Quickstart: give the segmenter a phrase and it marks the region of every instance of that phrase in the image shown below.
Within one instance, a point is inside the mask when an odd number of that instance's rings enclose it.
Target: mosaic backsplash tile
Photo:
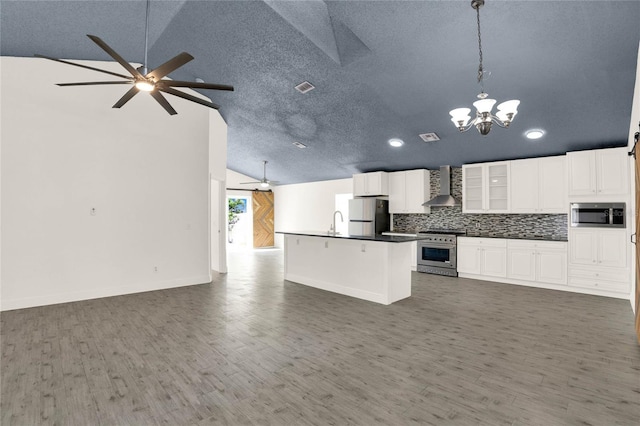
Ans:
[[[558,240],[567,241],[567,214],[462,214],[462,207],[431,207],[431,214],[393,214],[393,221],[394,232],[414,232],[431,228],[464,229],[470,235],[510,238],[522,238]],[[451,195],[462,201],[462,168],[451,167]],[[438,195],[440,190],[439,170],[431,170],[431,197]]]

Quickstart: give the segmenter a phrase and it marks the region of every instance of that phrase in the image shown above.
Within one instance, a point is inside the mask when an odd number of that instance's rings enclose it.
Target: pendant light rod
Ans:
[[[144,72],[141,74],[146,75],[148,71],[147,65],[148,63],[148,30],[149,24],[150,4],[150,0],[147,0],[146,4],[146,8],[145,31],[145,40],[144,61],[143,68]]]
[[[480,7],[484,5],[484,0],[473,0],[471,4],[472,8],[476,9],[477,15],[477,33],[478,37],[479,57],[478,77],[478,82],[481,86],[481,91],[484,92],[483,83],[483,54],[481,40],[480,12]]]

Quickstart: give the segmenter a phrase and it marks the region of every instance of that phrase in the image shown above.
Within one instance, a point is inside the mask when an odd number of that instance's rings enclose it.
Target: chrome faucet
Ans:
[[[341,212],[338,210],[334,212],[333,219],[333,223],[332,228],[330,231],[330,233],[334,235],[338,235],[340,233],[337,231],[336,224],[336,214],[339,214],[341,219],[341,222],[344,222],[343,216]]]

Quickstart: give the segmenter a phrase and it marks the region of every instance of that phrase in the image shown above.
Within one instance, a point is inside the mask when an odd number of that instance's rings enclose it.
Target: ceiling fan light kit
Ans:
[[[476,109],[476,117],[472,120],[470,114],[472,109],[466,108],[457,108],[450,111],[451,120],[460,132],[466,132],[472,127],[476,127],[480,134],[487,135],[490,131],[493,123],[504,128],[508,128],[518,111],[519,100],[511,100],[503,102],[497,106],[498,110],[494,116],[491,111],[497,100],[488,98],[488,94],[484,92],[483,80],[485,72],[483,68],[483,55],[481,42],[480,19],[479,9],[484,5],[484,0],[471,0],[471,7],[477,12],[478,39],[479,53],[478,82],[481,87],[481,92],[477,96],[479,100],[474,102],[473,105]]]
[[[125,79],[125,81],[101,81],[95,82],[61,83],[56,85],[64,87],[69,86],[79,86],[128,84],[132,86],[113,106],[113,108],[120,108],[141,91],[147,92],[171,115],[178,114],[160,92],[164,92],[183,99],[215,109],[220,107],[211,102],[175,89],[175,87],[184,87],[194,89],[204,89],[230,91],[234,90],[233,86],[206,83],[199,79],[194,82],[164,79],[167,75],[195,58],[188,53],[184,51],[151,71],[147,68],[148,42],[148,30],[150,1],[147,0],[146,8],[144,65],[136,69],[101,39],[94,35],[87,35],[89,38],[120,64],[129,72],[130,76],[125,75],[68,61],[36,54],[34,56],[107,74]]]

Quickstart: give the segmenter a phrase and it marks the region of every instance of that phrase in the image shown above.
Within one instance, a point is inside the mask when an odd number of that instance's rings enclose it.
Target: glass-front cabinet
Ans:
[[[463,165],[463,213],[509,213],[509,182],[510,162],[504,162],[499,162],[465,165]]]

